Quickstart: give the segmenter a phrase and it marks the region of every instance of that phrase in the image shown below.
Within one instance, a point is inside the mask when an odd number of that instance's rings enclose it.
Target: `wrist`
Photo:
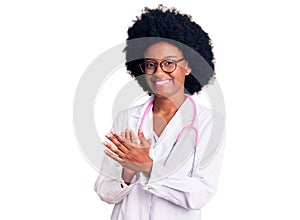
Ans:
[[[122,178],[124,182],[128,185],[130,185],[131,181],[133,177],[136,173],[136,172],[132,170],[128,170],[123,168],[122,174]]]
[[[149,163],[145,164],[144,169],[141,171],[145,176],[150,177],[150,176],[152,169],[153,162],[152,161]]]

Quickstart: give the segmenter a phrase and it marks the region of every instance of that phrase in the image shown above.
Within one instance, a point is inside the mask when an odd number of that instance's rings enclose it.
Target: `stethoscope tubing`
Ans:
[[[192,176],[194,167],[196,150],[197,147],[199,142],[198,130],[196,129],[194,125],[196,120],[197,114],[197,110],[195,101],[189,96],[185,94],[185,97],[191,101],[193,105],[193,111],[194,109],[192,121],[190,125],[184,126],[183,128],[178,134],[174,143],[165,160],[163,164],[165,166],[173,150],[177,143],[180,139],[183,133],[186,129],[190,129],[194,130],[196,136],[195,139],[195,144],[193,154],[193,162],[191,170],[189,176]],[[150,101],[144,113],[139,127],[139,131],[141,130],[143,125],[145,121],[145,119],[154,103],[154,99]]]
[[[192,102],[193,106],[193,111],[194,109],[193,115],[192,122],[191,124],[184,127],[179,133],[176,138],[176,142],[180,139],[185,129],[188,128],[193,129],[195,131],[196,137],[195,146],[198,146],[199,141],[198,132],[196,128],[195,129],[194,124],[196,120],[197,114],[197,110],[195,101],[189,96],[185,94],[184,94],[186,98],[187,98]],[[143,125],[144,125],[145,119],[154,103],[154,99],[150,101],[144,113],[138,130],[140,131],[141,130]]]

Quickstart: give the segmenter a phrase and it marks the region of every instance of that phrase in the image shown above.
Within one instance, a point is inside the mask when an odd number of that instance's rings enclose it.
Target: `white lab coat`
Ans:
[[[194,167],[192,176],[189,175],[193,164],[193,154],[187,154],[186,160],[182,160],[176,159],[176,152],[172,151],[170,159],[174,153],[175,162],[177,161],[179,165],[164,172],[165,167],[163,163],[169,152],[179,133],[184,126],[190,124],[192,119],[194,110],[190,100],[186,99],[172,119],[170,121],[158,139],[154,141],[149,154],[153,160],[153,166],[149,180],[141,173],[136,174],[132,180],[130,186],[126,185],[122,179],[122,167],[110,158],[106,156],[103,161],[101,171],[95,185],[95,190],[102,200],[115,205],[111,218],[113,220],[159,220],[163,219],[182,220],[197,220],[201,219],[201,209],[210,199],[216,190],[223,152],[224,146],[222,137],[219,142],[213,153],[210,152],[211,158],[208,163],[204,167],[200,167],[200,162],[203,156],[211,134],[213,122],[213,115],[211,110],[197,104],[197,121],[195,125],[199,133],[199,143],[196,149]],[[150,101],[150,100],[144,104],[119,113],[113,125],[113,130],[119,133],[123,131],[127,128],[132,129],[137,133],[144,112]],[[153,138],[152,119],[152,110],[147,115],[142,129],[146,138]],[[195,142],[195,137],[194,132],[189,131],[183,138],[191,137],[190,141]],[[176,148],[185,150],[185,146],[190,144],[177,143]]]

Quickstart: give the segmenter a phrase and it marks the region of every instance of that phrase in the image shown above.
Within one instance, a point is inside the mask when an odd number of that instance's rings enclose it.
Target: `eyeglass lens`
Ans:
[[[163,61],[159,63],[155,61],[151,60],[145,60],[140,66],[141,70],[145,73],[148,74],[152,74],[156,72],[158,66],[159,64],[161,68],[164,72],[168,73],[172,73],[175,70],[177,66],[177,62],[172,60],[163,60]]]

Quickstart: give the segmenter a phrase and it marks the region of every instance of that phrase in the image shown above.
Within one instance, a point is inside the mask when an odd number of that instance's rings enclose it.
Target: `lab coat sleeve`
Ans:
[[[149,179],[144,185],[144,189],[152,193],[157,196],[167,200],[175,204],[187,209],[197,210],[202,208],[210,199],[216,191],[218,179],[220,171],[221,165],[224,149],[224,133],[219,143],[215,155],[205,167],[200,168],[200,163],[198,163],[193,173],[192,177],[185,175],[177,171],[170,175],[166,177],[161,176],[162,171],[167,168],[162,163],[158,162],[154,163],[152,168],[151,175]]]
[[[129,193],[136,184],[136,176],[131,180],[132,184],[128,186],[124,181],[122,178],[122,167],[115,162],[106,156],[105,155],[100,173],[95,183],[94,188],[94,189],[101,199],[102,200],[108,203],[115,204],[121,202],[124,197]]]
[[[104,157],[99,175],[94,185],[94,189],[101,199],[102,200],[108,203],[115,204],[121,202],[124,197],[131,191],[134,186],[135,188],[137,178],[134,176],[129,187],[122,178],[122,166],[117,162],[112,159],[106,155]],[[120,112],[117,117],[111,129],[119,133],[126,124],[121,124],[127,119],[123,120],[126,116],[126,112]]]

